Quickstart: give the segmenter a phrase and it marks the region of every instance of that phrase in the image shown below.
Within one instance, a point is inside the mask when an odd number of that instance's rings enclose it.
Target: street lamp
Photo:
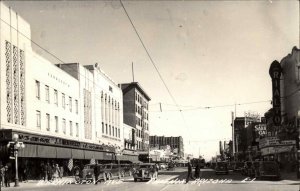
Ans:
[[[122,151],[119,146],[116,150],[116,154],[117,156],[121,156],[123,155]],[[118,157],[118,166],[119,176],[121,179],[120,165],[120,158]]]
[[[23,149],[25,146],[23,142],[19,142],[18,139],[19,139],[19,135],[18,134],[14,134],[12,140],[14,141],[9,142],[7,145],[8,148],[13,149],[13,156],[10,158],[15,159],[15,183],[14,187],[19,187],[18,169],[18,151],[19,149]]]

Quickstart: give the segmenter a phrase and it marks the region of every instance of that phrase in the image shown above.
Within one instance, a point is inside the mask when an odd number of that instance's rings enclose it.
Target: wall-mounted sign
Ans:
[[[255,125],[255,132],[257,132],[259,136],[263,136],[267,135],[267,133],[266,124],[257,124],[259,125]]]
[[[280,91],[280,79],[282,71],[282,70],[281,66],[279,62],[275,60],[276,61],[273,61],[270,67],[269,72],[270,76],[272,80],[272,101],[274,114],[273,117],[273,122],[275,126],[279,126],[281,123],[281,110]]]

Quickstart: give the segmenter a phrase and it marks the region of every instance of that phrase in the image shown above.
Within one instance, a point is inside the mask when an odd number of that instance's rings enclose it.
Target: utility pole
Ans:
[[[236,143],[235,139],[235,135],[234,128],[235,130],[234,125],[234,112],[232,112],[232,151],[234,159],[234,161],[236,161],[235,152],[235,141]]]

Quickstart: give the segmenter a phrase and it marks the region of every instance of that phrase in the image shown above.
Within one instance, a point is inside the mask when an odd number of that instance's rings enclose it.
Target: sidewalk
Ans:
[[[22,188],[26,188],[39,187],[46,186],[57,185],[57,186],[66,184],[71,183],[75,181],[74,177],[70,176],[71,177],[62,177],[61,179],[57,179],[57,180],[51,182],[47,181],[39,180],[29,180],[25,182],[19,182],[19,187],[14,187],[15,183],[13,182],[10,183],[10,187],[1,187],[1,191],[4,190],[14,190],[18,189],[22,190]]]

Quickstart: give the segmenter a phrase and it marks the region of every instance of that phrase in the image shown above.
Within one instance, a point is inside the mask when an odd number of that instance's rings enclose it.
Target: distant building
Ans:
[[[183,139],[181,136],[175,137],[156,136],[155,136],[150,136],[150,147],[156,149],[163,149],[164,147],[169,146],[171,147],[171,152],[173,152],[173,154],[179,156],[177,157],[183,158],[184,156],[184,150]]]
[[[124,124],[128,125],[128,126],[132,127],[132,141],[125,140],[125,148],[133,148],[139,151],[148,151],[149,147],[149,102],[151,99],[148,95],[136,81],[131,83],[124,83],[119,85],[123,92],[123,114]]]

